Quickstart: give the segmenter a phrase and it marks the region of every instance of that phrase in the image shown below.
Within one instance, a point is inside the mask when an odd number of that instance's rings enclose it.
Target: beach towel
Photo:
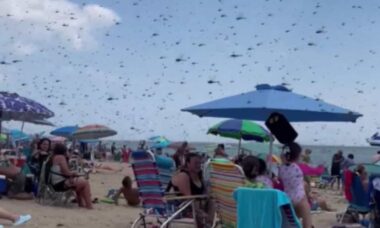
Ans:
[[[345,198],[350,202],[351,202],[353,197],[352,195],[351,188],[353,176],[353,173],[351,171],[347,170],[345,170],[343,174],[344,174],[344,190]]]
[[[237,206],[238,228],[247,228],[251,227],[260,228],[282,228],[283,220],[287,219],[282,217],[282,206],[289,205],[291,204],[290,200],[285,193],[277,190],[271,189],[254,189],[243,187],[239,187],[234,193],[234,197],[237,202]],[[291,209],[293,214],[294,214],[293,208]]]
[[[325,169],[326,168],[322,165],[318,166],[319,167],[314,167],[309,165],[305,163],[297,163],[297,164],[300,168],[305,176],[320,176],[324,173]]]

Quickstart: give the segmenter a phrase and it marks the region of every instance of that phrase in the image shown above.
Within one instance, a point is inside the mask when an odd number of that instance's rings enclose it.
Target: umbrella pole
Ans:
[[[271,174],[272,170],[272,161],[273,147],[273,143],[274,139],[272,135],[271,135],[270,139],[269,152],[269,159],[268,166],[268,170]]]
[[[238,155],[240,155],[241,143],[241,138],[239,139],[238,148]]]
[[[21,127],[21,132],[23,132],[24,127],[24,123],[25,123],[23,120]]]

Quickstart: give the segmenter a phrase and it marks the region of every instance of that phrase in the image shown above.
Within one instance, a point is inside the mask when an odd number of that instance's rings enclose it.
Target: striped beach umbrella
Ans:
[[[240,150],[241,140],[251,140],[261,142],[268,142],[272,139],[270,133],[261,126],[251,121],[245,120],[230,119],[215,125],[208,130],[208,134],[219,135],[223,137],[231,138],[239,140],[239,152]]]
[[[208,129],[208,134],[219,135],[223,137],[231,138],[241,140],[239,139],[246,140],[252,140],[260,142],[265,142],[270,141],[270,133],[261,126],[251,121],[246,120],[242,120],[230,119],[217,124],[212,127]]]
[[[118,133],[114,130],[106,126],[102,125],[98,125],[94,124],[96,125],[89,125],[82,127],[78,129],[72,134],[73,138],[80,140],[93,139],[97,139],[112,136],[117,134]]]
[[[35,121],[53,117],[54,113],[47,108],[41,104],[37,102],[27,98],[20,96],[16,93],[0,92],[0,132],[1,130],[1,121],[7,121],[11,120],[29,122],[35,122]]]

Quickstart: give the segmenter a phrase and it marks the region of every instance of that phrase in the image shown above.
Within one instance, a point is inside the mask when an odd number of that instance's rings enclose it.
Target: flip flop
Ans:
[[[100,202],[110,204],[114,204],[115,202],[115,201],[109,198],[104,198],[106,199],[101,199]]]
[[[13,223],[13,226],[17,226],[27,223],[32,218],[31,215],[27,214],[23,215],[20,215],[18,219]]]

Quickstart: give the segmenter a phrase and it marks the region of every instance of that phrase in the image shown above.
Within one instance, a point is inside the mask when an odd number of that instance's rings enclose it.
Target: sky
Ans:
[[[69,125],[104,124],[118,131],[117,139],[143,139],[156,135],[163,135],[172,140],[207,141],[220,141],[225,139],[207,135],[207,128],[224,119],[214,118],[200,118],[180,109],[224,97],[254,90],[257,84],[266,83],[273,85],[286,83],[294,92],[325,101],[364,114],[356,123],[300,123],[294,125],[299,134],[298,141],[305,144],[342,145],[366,145],[366,139],[380,129],[378,98],[380,37],[380,2],[373,0],[338,0],[334,1],[270,0],[244,0],[234,1],[218,0],[188,1],[160,0],[119,1],[109,0],[1,0],[0,8],[0,91],[14,92],[37,101],[56,113],[50,120],[58,127]],[[25,131],[33,133],[44,131],[49,132],[54,128],[25,124]],[[7,128],[20,128],[21,122],[3,123]],[[219,83],[209,83],[210,79]]]

